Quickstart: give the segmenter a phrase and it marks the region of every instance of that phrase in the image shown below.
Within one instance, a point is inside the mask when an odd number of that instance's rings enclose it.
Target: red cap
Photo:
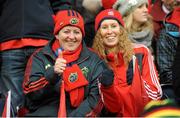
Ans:
[[[63,11],[59,11],[56,15],[54,19],[55,23],[54,34],[56,34],[64,27],[68,25],[73,26],[80,28],[80,29],[82,32],[83,36],[85,36],[84,26],[84,22],[83,18],[77,11],[71,10],[61,10]]]
[[[113,4],[118,0],[102,0],[102,5],[104,9],[108,9],[112,8]]]
[[[96,16],[95,23],[95,31],[97,31],[100,26],[102,21],[106,19],[114,19],[118,21],[122,26],[124,26],[124,22],[120,13],[121,12],[116,11],[118,10],[111,9],[107,9],[102,11]]]

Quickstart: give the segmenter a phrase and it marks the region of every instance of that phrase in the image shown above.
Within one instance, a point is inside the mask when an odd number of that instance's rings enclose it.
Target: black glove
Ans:
[[[114,74],[112,70],[110,69],[105,69],[102,73],[102,74],[99,79],[99,80],[102,85],[107,87],[108,86],[112,85],[114,80]]]

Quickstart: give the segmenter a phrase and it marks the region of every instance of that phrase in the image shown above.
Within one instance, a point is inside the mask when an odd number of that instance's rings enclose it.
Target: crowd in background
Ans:
[[[36,116],[47,117],[62,117],[67,116],[71,117],[79,116],[83,117],[88,116],[111,116],[125,117],[142,116],[146,117],[153,116],[180,116],[180,79],[179,75],[180,71],[179,67],[180,49],[180,0],[31,0],[27,1],[23,0],[0,0],[0,63],[1,67],[0,72],[0,116],[24,116],[31,117]],[[9,95],[11,100],[8,102]]]

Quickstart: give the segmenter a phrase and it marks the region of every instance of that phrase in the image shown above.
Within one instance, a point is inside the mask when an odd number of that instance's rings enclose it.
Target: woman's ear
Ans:
[[[124,32],[124,29],[121,25],[120,28],[118,29],[120,29],[119,33],[121,36]]]
[[[59,35],[58,34],[54,36],[56,37],[54,38],[59,39]]]

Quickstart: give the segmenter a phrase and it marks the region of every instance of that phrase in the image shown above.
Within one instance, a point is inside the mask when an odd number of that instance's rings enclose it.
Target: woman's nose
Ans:
[[[148,12],[148,9],[146,5],[143,5],[143,10],[144,12]]]
[[[108,27],[107,32],[108,34],[112,33],[112,31],[111,27]]]
[[[75,34],[72,32],[70,32],[68,36],[71,40],[72,39],[75,37]]]

